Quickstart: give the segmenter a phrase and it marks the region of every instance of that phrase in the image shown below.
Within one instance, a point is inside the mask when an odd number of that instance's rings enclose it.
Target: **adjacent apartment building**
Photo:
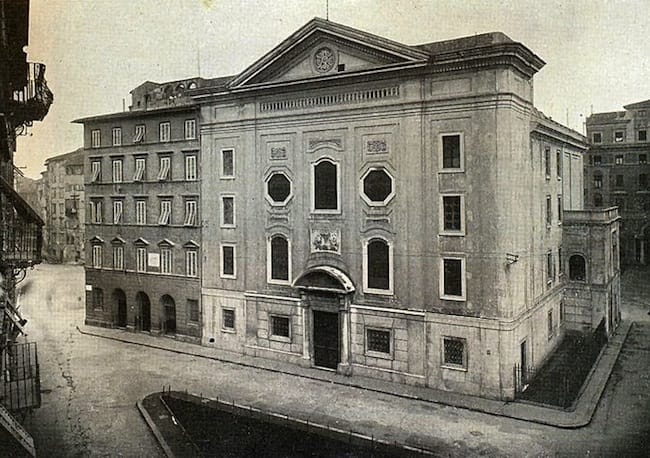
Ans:
[[[369,376],[403,383],[500,399],[512,399],[527,373],[519,368],[543,365],[568,331],[592,332],[600,325],[607,335],[614,331],[616,315],[582,300],[603,278],[587,263],[604,248],[593,239],[617,240],[617,210],[583,210],[583,154],[587,147],[586,138],[546,117],[533,106],[533,77],[545,63],[529,49],[499,32],[413,46],[406,45],[316,17],[238,75],[215,79],[144,85],[134,92],[132,111],[84,119],[86,151],[86,191],[92,222],[87,231],[87,250],[94,254],[86,270],[88,324],[142,328],[144,293],[153,331],[196,336],[204,346],[355,376]],[[188,202],[196,202],[200,218],[190,225]],[[188,138],[188,123],[193,120],[202,140]],[[572,234],[565,237],[565,219],[575,212]],[[589,275],[579,274],[575,256],[584,258]],[[146,160],[147,179],[139,176],[137,159]],[[574,283],[573,303],[565,304],[566,286]],[[606,279],[610,286],[618,281],[615,268]],[[138,218],[138,208],[146,208],[148,220]],[[151,102],[164,93],[164,107]]]
[[[45,223],[43,254],[50,262],[69,263],[84,263],[85,239],[84,231],[85,211],[84,188],[84,149],[80,148],[72,152],[49,158],[45,161],[46,170],[42,174],[40,182],[40,191],[41,213],[44,217]]]
[[[623,222],[621,234],[621,263],[631,265],[646,265],[650,263],[650,166],[647,161],[650,156],[650,143],[648,136],[650,129],[650,99],[624,106],[622,111],[595,113],[587,118],[586,125],[590,146],[585,167],[586,185],[585,190],[588,207],[600,207],[617,206]]]
[[[200,203],[200,144],[197,127],[198,110],[184,92],[204,82],[198,78],[162,84],[147,82],[132,91],[133,104],[128,111],[76,120],[84,125],[84,144],[86,216],[86,323],[102,326],[113,326],[153,333],[173,335],[198,342],[201,334],[200,253],[201,228]]]

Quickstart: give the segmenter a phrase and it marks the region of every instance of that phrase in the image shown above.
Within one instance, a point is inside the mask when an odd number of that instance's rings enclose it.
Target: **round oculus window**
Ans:
[[[327,47],[323,47],[318,49],[314,55],[313,61],[315,69],[320,73],[324,73],[329,71],[333,69],[336,63],[336,56],[334,52],[331,48]]]

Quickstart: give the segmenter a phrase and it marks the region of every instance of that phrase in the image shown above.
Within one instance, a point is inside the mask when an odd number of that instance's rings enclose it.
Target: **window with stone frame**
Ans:
[[[286,204],[291,196],[291,182],[287,176],[282,172],[274,172],[268,177],[266,184],[266,190],[268,198],[273,205],[282,205]]]
[[[91,163],[91,182],[94,183],[101,182],[101,161],[102,160],[98,159],[96,160],[92,160]]]
[[[136,272],[147,272],[148,255],[146,247],[136,247]]]
[[[113,224],[118,225],[122,224],[123,222],[123,201],[121,200],[113,200]]]
[[[198,251],[194,249],[187,249],[185,252],[186,272],[187,277],[198,277]]]
[[[161,273],[166,274],[173,274],[173,256],[172,247],[168,246],[160,246],[160,269]]]
[[[314,211],[335,212],[339,212],[339,194],[338,171],[338,164],[326,159],[320,161],[313,166],[313,207]]]
[[[92,247],[92,264],[93,268],[100,269],[102,268],[103,262],[103,246],[100,244],[93,244]]]
[[[563,200],[562,195],[558,195],[557,198],[557,205],[558,217],[558,221],[559,225],[562,221],[563,207]]]
[[[390,201],[394,194],[393,183],[393,177],[382,167],[372,167],[362,177],[362,196],[369,205],[378,206],[385,205]]]
[[[136,214],[136,225],[146,225],[147,221],[147,204],[146,200],[136,200],[135,204]]]
[[[121,146],[122,144],[122,131],[120,127],[116,127],[112,129],[112,146]]]
[[[113,245],[113,269],[118,270],[124,270],[124,248],[122,244],[118,245]]]
[[[185,154],[185,181],[197,181],[197,158],[196,154]]]
[[[231,195],[221,195],[221,201],[222,205],[221,206],[222,211],[221,214],[221,227],[235,227],[235,197]]]
[[[462,170],[463,164],[463,136],[459,133],[455,133],[451,134],[441,134],[441,151],[442,149],[441,168],[444,170]]]
[[[392,269],[391,248],[388,242],[381,238],[373,238],[368,240],[366,245],[365,274],[365,288],[367,292],[386,293],[392,291]]]
[[[443,353],[442,358],[443,366],[461,369],[467,369],[467,362],[466,339],[455,337],[443,337]]]
[[[234,331],[235,327],[235,309],[222,308],[222,330]]]
[[[135,160],[135,170],[133,178],[133,181],[137,182],[142,181],[146,181],[146,157],[135,157],[134,162]]]
[[[366,351],[369,353],[377,353],[385,355],[391,355],[392,353],[391,330],[381,329],[366,328]]]
[[[280,282],[285,283],[290,281],[290,275],[289,242],[287,238],[282,235],[276,235],[271,237],[269,243],[269,252],[270,258],[269,262],[270,266],[270,273],[269,282]]]
[[[170,122],[163,122],[159,123],[159,141],[162,142],[169,142],[171,138],[171,126]]]
[[[185,209],[184,226],[196,226],[197,222],[197,213],[198,205],[196,199],[187,199],[185,202]]]
[[[546,224],[548,229],[551,226],[552,222],[552,200],[550,195],[546,195]]]
[[[464,260],[460,258],[443,257],[441,264],[441,299],[460,300],[465,300],[465,273]]]
[[[561,150],[557,150],[556,155],[556,174],[558,179],[562,179],[562,152]]]
[[[160,225],[167,225],[171,224],[171,220],[172,204],[171,200],[167,199],[162,199],[160,202],[160,211],[158,223]]]
[[[199,304],[198,300],[194,299],[187,299],[188,320],[194,323],[198,323],[200,320],[200,315]]]
[[[197,135],[196,134],[196,120],[194,119],[187,119],[184,123],[184,138],[187,140],[191,140],[196,139]]]
[[[158,181],[171,180],[171,156],[165,155],[167,156],[159,156],[159,172],[157,177]]]
[[[221,278],[236,278],[236,263],[235,252],[236,248],[234,244],[222,244],[221,249]]]
[[[271,336],[280,337],[290,339],[291,335],[290,323],[291,323],[290,317],[286,316],[274,315],[270,315],[270,332]]]
[[[551,151],[550,147],[545,147],[544,150],[544,160],[545,176],[547,180],[550,179],[551,173]]]
[[[548,251],[546,257],[546,275],[547,283],[550,284],[555,280],[554,269],[554,264],[553,255],[551,251]]]
[[[221,150],[221,178],[234,178],[235,174],[235,150],[231,148]]]
[[[442,234],[447,235],[463,235],[464,231],[463,204],[464,204],[462,195],[441,195],[442,205],[441,211],[442,221]]]

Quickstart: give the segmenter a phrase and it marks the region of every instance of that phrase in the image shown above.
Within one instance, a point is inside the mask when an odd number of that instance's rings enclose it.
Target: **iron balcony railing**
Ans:
[[[14,89],[12,99],[12,108],[14,120],[14,125],[24,124],[29,125],[34,121],[42,121],[46,115],[53,101],[53,94],[47,85],[45,78],[45,65],[41,63],[28,63],[26,83],[24,87]]]
[[[0,177],[0,262],[4,265],[9,265],[15,268],[22,268],[32,266],[41,262],[42,233],[43,221],[24,199],[10,186],[4,178]]]
[[[37,344],[32,342],[8,345],[2,355],[2,371],[1,384],[3,385],[1,403],[8,410],[13,412],[37,408],[41,406],[40,373],[37,350]]]

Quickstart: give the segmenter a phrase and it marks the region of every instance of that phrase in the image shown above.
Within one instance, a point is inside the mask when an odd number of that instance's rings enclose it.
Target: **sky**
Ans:
[[[46,158],[65,153],[82,146],[82,127],[70,122],[80,117],[121,111],[130,104],[129,91],[147,80],[162,82],[196,76],[213,77],[237,74],[314,17],[326,17],[329,3],[329,20],[411,45],[494,31],[499,31],[524,44],[547,63],[535,77],[535,105],[555,120],[582,132],[584,117],[593,112],[621,110],[623,105],[650,98],[650,42],[647,24],[648,0],[328,0],[31,0],[28,60],[47,64],[46,77],[56,99],[43,123],[35,122],[28,135],[19,137],[15,162],[30,178],[39,178]]]

